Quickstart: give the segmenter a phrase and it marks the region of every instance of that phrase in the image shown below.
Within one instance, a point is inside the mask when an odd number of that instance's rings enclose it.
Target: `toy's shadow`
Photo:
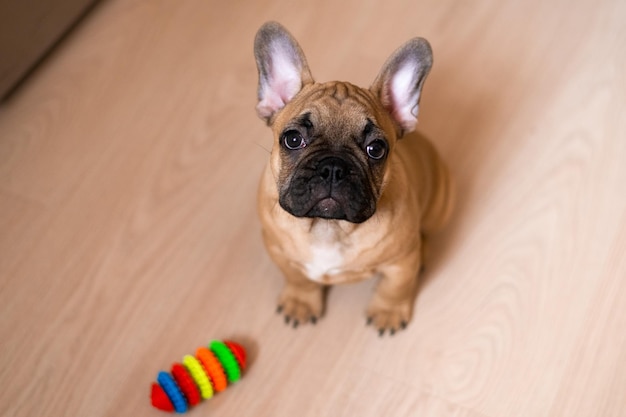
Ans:
[[[257,342],[253,339],[247,336],[243,335],[235,335],[229,340],[231,340],[241,345],[245,349],[246,353],[246,364],[244,372],[247,373],[253,368],[259,354],[259,346]]]

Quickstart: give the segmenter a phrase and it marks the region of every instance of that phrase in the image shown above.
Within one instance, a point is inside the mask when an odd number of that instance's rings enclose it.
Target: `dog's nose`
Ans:
[[[348,172],[348,168],[346,163],[343,159],[336,157],[327,157],[320,161],[317,169],[319,174],[324,180],[334,184],[339,182],[344,179]]]

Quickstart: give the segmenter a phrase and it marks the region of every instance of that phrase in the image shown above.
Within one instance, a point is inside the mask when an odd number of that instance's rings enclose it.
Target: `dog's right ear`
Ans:
[[[314,82],[302,50],[296,41],[283,26],[275,22],[268,22],[263,25],[256,34],[254,52],[259,76],[257,114],[270,125],[274,115],[281,109],[301,90],[303,86]]]
[[[433,63],[432,50],[428,41],[422,38],[413,38],[395,51],[385,64],[370,89],[376,95],[395,121],[398,129],[399,136],[414,130],[416,125],[422,88]]]

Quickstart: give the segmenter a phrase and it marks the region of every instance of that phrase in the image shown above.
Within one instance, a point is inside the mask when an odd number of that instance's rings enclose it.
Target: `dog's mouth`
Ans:
[[[315,206],[318,210],[329,213],[337,211],[342,211],[341,205],[332,197],[328,197],[319,201]]]
[[[366,207],[357,210],[349,204],[346,203],[344,198],[344,203],[340,202],[340,199],[329,196],[321,199],[318,201],[312,204],[311,208],[305,213],[299,213],[293,210],[287,209],[290,213],[299,217],[318,218],[332,220],[345,220],[354,223],[361,223],[369,219],[374,213],[375,209],[375,205],[369,205]]]
[[[306,215],[308,217],[317,217],[331,219],[347,219],[346,213],[340,203],[334,198],[329,196],[321,199],[315,204],[313,206]]]

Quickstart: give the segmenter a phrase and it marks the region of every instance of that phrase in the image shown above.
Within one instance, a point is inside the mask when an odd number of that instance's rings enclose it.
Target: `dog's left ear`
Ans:
[[[275,22],[267,22],[259,30],[255,38],[254,51],[259,76],[257,114],[269,124],[270,124],[275,113],[281,109],[301,90],[303,86],[314,82],[313,78],[308,67],[306,59],[298,43],[288,31],[281,25]]]
[[[417,123],[419,104],[422,87],[433,63],[432,51],[428,41],[422,38],[414,38],[395,51],[383,66],[379,74],[370,89],[380,100],[384,107],[388,110],[399,129],[399,137],[414,130]]]

